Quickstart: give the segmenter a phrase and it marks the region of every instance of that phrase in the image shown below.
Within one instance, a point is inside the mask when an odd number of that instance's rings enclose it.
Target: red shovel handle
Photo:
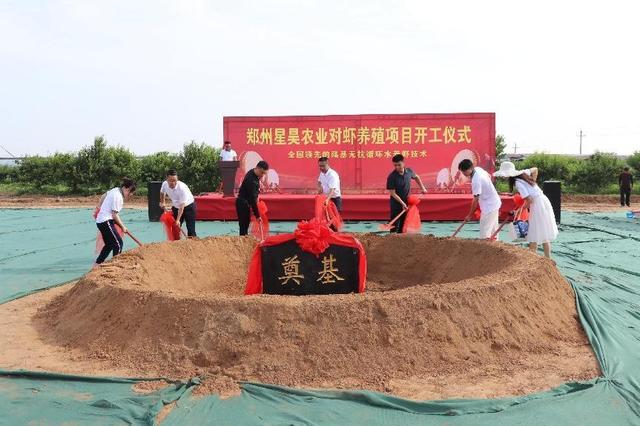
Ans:
[[[463,227],[468,221],[466,218],[458,227],[452,235],[451,238],[455,237],[460,231]]]
[[[505,225],[519,216],[523,207],[523,206],[514,212],[513,216],[509,215],[506,220],[502,222],[496,231],[491,235],[490,239],[492,240],[496,238],[496,237]]]
[[[380,229],[385,230],[390,230],[398,219],[408,211],[408,208],[406,208],[401,212],[389,222],[390,223],[380,225]]]
[[[143,244],[134,236],[129,232],[127,230],[127,236],[128,234],[130,238],[134,240],[134,242],[136,242],[138,246],[142,246]]]

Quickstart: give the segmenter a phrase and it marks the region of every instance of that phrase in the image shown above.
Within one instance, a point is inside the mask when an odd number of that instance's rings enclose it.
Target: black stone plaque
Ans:
[[[337,245],[330,245],[325,251],[317,257],[313,254],[303,251],[293,239],[282,244],[262,247],[262,261],[263,293],[268,294],[292,295],[331,294],[358,292],[359,282],[359,252],[356,248]]]

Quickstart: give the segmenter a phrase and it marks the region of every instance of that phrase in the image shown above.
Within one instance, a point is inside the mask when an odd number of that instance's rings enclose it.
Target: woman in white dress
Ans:
[[[542,243],[545,256],[550,258],[551,248],[551,242],[557,238],[558,230],[552,206],[549,200],[536,183],[538,173],[538,169],[534,167],[530,169],[522,170],[516,170],[515,165],[510,162],[502,162],[498,171],[493,174],[497,177],[508,178],[509,182],[510,192],[514,193],[514,187],[524,200],[524,208],[529,208],[529,224],[528,233],[526,239],[529,243],[529,247],[533,252],[537,251],[538,245]]]

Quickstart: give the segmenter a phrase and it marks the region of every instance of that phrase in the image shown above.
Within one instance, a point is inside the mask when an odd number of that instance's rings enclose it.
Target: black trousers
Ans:
[[[196,219],[196,203],[194,202],[184,208],[182,216],[180,222],[181,226],[186,221],[187,232],[188,237],[196,237],[195,223]],[[178,213],[179,209],[175,207],[172,207],[172,212],[174,219],[177,218]]]
[[[341,197],[335,197],[330,199],[336,207],[339,213],[340,212],[341,214],[342,210],[342,201]]]
[[[248,202],[241,198],[236,198],[236,210],[238,218],[239,226],[240,229],[239,234],[240,236],[247,235],[250,223],[251,210]]]
[[[630,199],[631,191],[630,187],[629,189],[620,188],[620,202],[621,206],[630,206]]]
[[[342,212],[342,201],[341,197],[335,197],[330,199],[332,203],[336,206],[337,211],[340,213]],[[330,229],[331,229],[337,232],[338,230],[334,225],[330,225]]]
[[[96,259],[95,263],[100,264],[104,262],[108,256],[110,252],[113,252],[113,256],[115,256],[122,252],[123,245],[123,241],[116,229],[113,219],[101,223],[97,223],[97,227],[101,234],[104,242],[104,246]]]
[[[392,199],[390,203],[390,220],[392,220],[399,214],[403,211],[403,207]],[[395,233],[402,233],[405,220],[407,214],[403,214],[394,224],[390,231],[390,232]]]

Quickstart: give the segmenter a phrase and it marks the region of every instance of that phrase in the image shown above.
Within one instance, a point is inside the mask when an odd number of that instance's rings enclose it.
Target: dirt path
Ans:
[[[35,195],[23,195],[17,196],[12,194],[0,193],[0,208],[80,208],[95,207],[100,200],[100,196],[57,196]],[[126,202],[127,208],[147,208],[147,198],[142,196],[136,196]]]

